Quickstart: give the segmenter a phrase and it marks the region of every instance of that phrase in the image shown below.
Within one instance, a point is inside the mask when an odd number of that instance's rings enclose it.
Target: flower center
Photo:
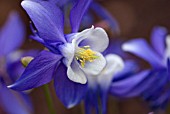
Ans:
[[[96,52],[95,52],[90,49],[90,46],[83,46],[82,48],[78,48],[76,51],[75,55],[76,61],[77,59],[80,63],[82,67],[84,67],[86,62],[88,62],[86,61],[92,62],[99,57],[98,55],[97,57]]]

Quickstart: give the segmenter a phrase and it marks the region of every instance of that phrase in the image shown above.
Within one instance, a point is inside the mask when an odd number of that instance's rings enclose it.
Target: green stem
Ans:
[[[49,109],[50,114],[56,114],[55,111],[52,98],[49,88],[48,84],[47,84],[43,86],[43,88],[45,95],[46,100],[48,107],[48,111]]]

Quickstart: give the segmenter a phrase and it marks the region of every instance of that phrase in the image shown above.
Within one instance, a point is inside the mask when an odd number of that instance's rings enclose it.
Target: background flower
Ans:
[[[21,92],[16,92],[7,88],[7,85],[13,83],[16,79],[12,73],[8,73],[12,71],[7,68],[14,62],[19,62],[14,59],[21,57],[20,55],[16,54],[14,55],[16,56],[12,56],[10,55],[18,52],[15,52],[17,48],[19,48],[23,42],[25,33],[25,28],[22,22],[18,13],[14,12],[12,12],[9,17],[6,23],[3,27],[0,32],[0,42],[1,46],[0,55],[1,62],[0,69],[0,102],[1,100],[0,106],[3,107],[4,111],[9,114],[29,114],[33,111],[32,106],[29,98],[25,93]],[[19,72],[21,76],[21,70],[16,68],[23,66],[20,64],[15,65],[17,66],[13,66],[13,69],[17,70],[14,72]],[[9,63],[7,61],[14,61]]]
[[[170,94],[169,91],[169,57],[169,41],[167,35],[167,31],[165,28],[161,27],[155,27],[153,30],[151,37],[151,43],[153,47],[152,49],[144,39],[140,39],[142,38],[132,40],[123,44],[123,50],[130,52],[142,58],[148,62],[152,67],[153,68],[149,69],[143,71],[138,74],[140,78],[136,79],[139,81],[138,84],[137,86],[136,84],[136,89],[139,91],[141,88],[143,92],[141,93],[145,99],[149,102],[150,106],[155,110],[160,109],[165,109],[167,105],[167,103],[169,99]],[[166,46],[165,44],[166,41]],[[156,83],[156,87],[155,85]]]

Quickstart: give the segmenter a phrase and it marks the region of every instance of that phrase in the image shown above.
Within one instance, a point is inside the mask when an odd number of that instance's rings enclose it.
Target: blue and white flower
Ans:
[[[31,0],[24,0],[21,4],[28,14],[36,28],[36,31],[34,31],[34,36],[31,37],[36,40],[42,44],[48,49],[41,52],[29,63],[21,77],[13,84],[7,87],[17,90],[22,91],[38,87],[47,83],[54,79],[54,86],[57,94],[60,99],[66,107],[72,107],[78,103],[85,95],[88,88],[87,86],[88,76],[99,75],[103,70],[106,65],[106,61],[101,53],[107,48],[109,42],[108,37],[106,33],[103,29],[98,27],[96,28],[92,27],[88,29],[83,30],[82,32],[78,32],[81,20],[85,12],[88,8],[92,0],[80,0],[76,2],[74,6],[70,12],[70,22],[72,30],[71,34],[64,34],[64,15],[61,9],[55,5],[53,0],[49,1]]]

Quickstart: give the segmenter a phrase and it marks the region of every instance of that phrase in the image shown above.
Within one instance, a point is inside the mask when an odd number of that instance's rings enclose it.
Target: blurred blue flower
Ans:
[[[93,108],[95,109],[96,113],[102,112],[102,114],[105,114],[106,112],[106,107],[107,95],[112,81],[114,76],[122,70],[124,66],[124,62],[123,61],[118,55],[112,54],[108,54],[105,56],[107,63],[105,67],[101,73],[95,76],[92,76],[88,75],[88,88],[89,88],[86,94],[85,99],[85,104],[86,114],[90,114]],[[102,104],[100,108],[99,98],[100,99]]]
[[[124,59],[124,69],[120,72],[118,74],[114,75],[114,79],[113,77],[111,84],[110,82],[109,94],[110,92],[113,96],[121,98],[126,98],[138,96],[141,94],[141,91],[137,91],[134,89],[139,82],[141,80],[136,80],[139,79],[139,76],[135,74],[138,73],[140,69],[139,66],[138,61],[135,60],[131,58],[131,56],[127,53],[126,53],[121,49],[122,43],[123,45],[123,40],[117,39],[113,39],[113,40],[109,42],[109,46],[108,47],[106,51],[105,49],[104,55],[107,55],[109,53],[114,53],[120,56]],[[134,83],[131,83],[132,82]]]
[[[127,55],[120,49],[121,45],[116,45],[123,43],[119,40],[113,40],[110,44],[108,48],[106,49],[104,53],[107,63],[105,67],[101,73],[97,76],[89,76],[88,85],[88,90],[84,99],[85,100],[85,104],[86,114],[89,114],[93,112],[92,110],[93,110],[97,113],[96,114],[100,113],[105,114],[107,113],[107,105],[108,95],[110,92],[113,96],[117,97],[126,98],[137,96],[140,94],[135,91],[133,91],[136,82],[134,80],[139,77],[134,75],[134,74],[138,72],[139,69],[137,64],[135,61],[131,60],[126,60],[124,63],[123,61],[118,55],[120,55],[124,58],[128,57],[128,55]],[[119,54],[117,55],[113,54],[114,53]],[[134,83],[131,82],[134,81]]]
[[[6,85],[8,85],[15,82],[13,81],[15,81],[13,75],[12,75],[8,73],[12,71],[7,69],[14,61],[9,63],[8,61],[10,61],[18,57],[17,53],[16,56],[10,56],[14,53],[16,53],[16,49],[17,49],[20,47],[24,40],[25,30],[25,28],[19,16],[16,12],[12,12],[9,17],[5,25],[1,28],[0,35],[0,49],[1,47],[0,54],[0,96],[0,101],[1,101],[0,105],[4,110],[6,113],[11,114],[30,114],[32,110],[32,107],[28,96],[24,93],[20,92],[16,92],[12,90],[8,89]],[[21,66],[21,63],[20,65],[14,66],[13,65],[13,69],[17,69],[16,68]],[[20,72],[21,73],[19,69],[18,72]]]
[[[101,53],[107,48],[109,42],[108,37],[106,33],[103,29],[98,27],[96,28],[92,27],[88,29],[83,30],[82,32],[78,32],[81,20],[85,12],[88,8],[92,0],[83,0],[77,1],[73,7],[70,12],[70,21],[72,32],[69,34],[64,34],[63,27],[64,29],[64,16],[62,10],[54,4],[53,0],[49,1],[29,0],[24,0],[21,4],[28,14],[36,27],[37,31],[34,31],[34,36],[32,38],[43,44],[48,49],[41,52],[29,63],[21,77],[13,84],[7,87],[14,89],[22,91],[41,86],[49,82],[54,78],[54,85],[56,93],[65,106],[70,108],[79,103],[86,93],[88,88],[87,85],[87,80],[89,80],[88,76],[98,75],[104,68],[106,64],[106,60]]]
[[[94,25],[95,16],[99,17],[101,20],[106,22],[108,27],[110,27],[112,32],[115,33],[120,33],[120,29],[117,21],[104,7],[95,1],[93,0],[89,7],[89,11],[88,9],[87,11],[84,15],[81,22],[80,30],[82,30],[84,28],[90,27],[93,23]],[[65,16],[69,16],[69,12],[70,8],[79,0],[61,0],[63,1],[57,0],[49,0],[54,3],[59,7],[63,10],[62,11],[67,15]],[[69,19],[67,18],[65,18],[65,22],[66,24],[64,25],[69,26]],[[92,15],[92,13],[94,13],[97,15]]]
[[[94,91],[95,92],[89,92],[88,97],[90,98],[88,98],[90,102],[89,103],[87,102],[88,105],[86,106],[90,106],[96,109],[97,110],[98,108],[96,107],[100,107],[102,112],[102,114],[106,114],[107,112],[107,106],[108,94],[112,94],[115,97],[127,98],[137,96],[132,91],[134,87],[133,83],[131,83],[133,79],[133,77],[130,77],[133,75],[139,70],[138,65],[136,62],[136,61],[128,59],[130,58],[128,54],[124,53],[122,49],[121,51],[121,45],[123,42],[122,40],[118,39],[113,39],[113,40],[109,42],[109,46],[108,47],[103,53],[105,56],[108,64],[107,66],[105,66],[113,72],[109,72],[109,70],[106,71],[109,73],[106,73],[111,75],[109,76],[105,76],[104,74],[102,78],[102,75],[101,77],[98,89]],[[113,53],[118,55],[122,57],[125,61],[124,64],[125,65],[121,64],[121,61],[117,59],[112,57],[112,61],[108,60],[107,56],[109,55],[113,55]],[[97,94],[100,99],[100,102],[102,103],[96,104],[95,105],[94,96],[97,96]],[[91,109],[89,108],[85,108],[89,111]],[[123,67],[119,67],[121,66],[125,66]],[[107,67],[108,65],[110,67]],[[101,106],[98,105],[101,104]],[[111,64],[110,66],[109,64]],[[92,89],[90,90],[92,91]],[[92,93],[94,94],[91,94]]]
[[[148,101],[150,106],[155,110],[156,109],[164,109],[167,105],[168,101],[170,97],[170,90],[169,86],[170,82],[169,77],[169,69],[170,63],[169,59],[170,55],[170,38],[167,34],[167,30],[163,27],[155,27],[153,30],[151,37],[151,43],[152,47],[147,43],[145,39],[140,38],[129,41],[125,43],[124,43],[122,47],[124,51],[127,51],[132,53],[140,57],[149,63],[152,67],[149,69],[144,70],[137,74],[136,73],[137,78],[133,80],[135,86],[134,86],[133,90],[137,93],[142,95],[144,99]]]

